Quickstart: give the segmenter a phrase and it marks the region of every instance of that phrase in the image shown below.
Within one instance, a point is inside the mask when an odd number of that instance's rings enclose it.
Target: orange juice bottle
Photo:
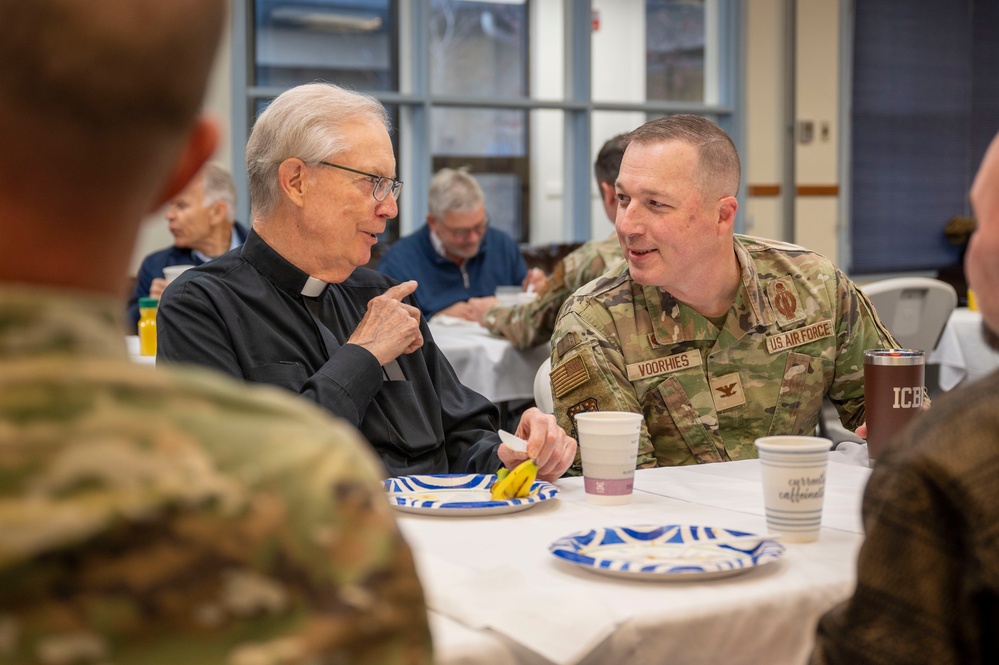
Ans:
[[[139,298],[139,304],[140,318],[138,324],[138,333],[140,345],[140,354],[147,356],[155,356],[157,351],[156,317],[158,304],[158,299],[152,298]]]

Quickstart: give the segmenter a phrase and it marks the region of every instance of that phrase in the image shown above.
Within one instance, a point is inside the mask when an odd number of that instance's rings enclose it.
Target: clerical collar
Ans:
[[[302,287],[301,294],[308,297],[317,297],[321,295],[326,287],[328,283],[314,277],[309,276],[304,286]]]

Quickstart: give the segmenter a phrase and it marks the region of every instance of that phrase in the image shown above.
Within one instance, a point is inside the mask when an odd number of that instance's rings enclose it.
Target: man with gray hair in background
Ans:
[[[159,298],[167,284],[163,269],[170,266],[195,266],[206,262],[242,244],[247,234],[247,229],[235,220],[236,200],[236,187],[230,172],[218,163],[210,163],[205,165],[192,182],[169,202],[165,215],[170,233],[174,238],[174,245],[147,255],[139,267],[133,292],[128,305],[128,312],[133,332],[139,319],[139,299],[144,297]]]
[[[122,332],[126,271],[142,218],[182,190],[216,148],[218,125],[198,115],[225,16],[225,0],[32,0],[0,4],[0,270],[0,663],[50,665],[182,663],[186,664],[431,663],[427,614],[411,556],[394,522],[378,477],[381,467],[354,430],[300,399],[194,368],[172,371],[135,364],[128,357]]]
[[[410,297],[418,284],[414,281],[399,283],[382,274],[364,268],[388,219],[397,215],[402,183],[395,178],[396,167],[385,109],[376,99],[328,84],[316,83],[295,87],[279,95],[256,120],[246,150],[253,223],[245,245],[209,263],[185,272],[167,287],[158,311],[159,357],[167,362],[188,362],[213,367],[241,379],[275,385],[312,400],[355,425],[373,446],[390,474],[493,473],[501,466],[512,468],[529,457],[537,462],[540,479],[557,479],[572,462],[577,444],[547,415],[530,408],[521,419],[517,434],[528,441],[528,452],[516,452],[500,442],[496,429],[497,409],[487,399],[461,384],[431,335],[424,319]]]
[[[423,314],[428,318],[441,314],[472,320],[479,318],[469,304],[472,298],[493,297],[498,287],[513,286],[540,291],[547,282],[541,270],[528,271],[517,245],[506,233],[490,226],[483,192],[478,182],[466,169],[443,168],[436,173],[429,184],[427,223],[415,232],[395,242],[380,260],[377,270],[399,281],[414,280],[419,284],[415,296]]]

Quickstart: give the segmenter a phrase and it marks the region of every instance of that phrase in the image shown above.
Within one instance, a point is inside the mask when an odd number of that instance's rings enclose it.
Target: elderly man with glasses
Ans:
[[[430,185],[426,225],[393,245],[379,263],[377,270],[397,280],[417,280],[416,299],[424,315],[429,319],[438,313],[473,320],[481,320],[481,313],[474,309],[473,298],[492,297],[499,286],[520,286],[525,289],[532,286],[536,292],[544,286],[545,278],[540,270],[527,271],[524,261],[515,242],[506,234],[489,226],[483,193],[477,181],[464,169],[444,168],[433,177]]]
[[[521,419],[517,434],[528,440],[528,454],[501,445],[495,429],[496,409],[488,400],[461,384],[434,340],[412,297],[416,282],[400,283],[364,267],[388,219],[395,217],[402,183],[394,178],[395,163],[385,110],[376,99],[328,84],[316,83],[296,87],[278,96],[258,118],[245,149],[254,224],[244,245],[202,266],[187,271],[167,287],[159,307],[159,354],[163,361],[195,363],[216,368],[244,380],[273,384],[312,400],[353,424],[368,439],[390,474],[466,472],[493,473],[502,465],[512,468],[529,456],[537,460],[540,478],[557,479],[572,462],[577,444],[549,416],[531,408]]]

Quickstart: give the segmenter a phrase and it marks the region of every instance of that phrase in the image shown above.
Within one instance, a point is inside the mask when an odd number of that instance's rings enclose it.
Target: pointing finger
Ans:
[[[393,299],[401,301],[407,296],[413,293],[419,285],[415,280],[410,280],[391,287],[382,294],[382,297]]]

